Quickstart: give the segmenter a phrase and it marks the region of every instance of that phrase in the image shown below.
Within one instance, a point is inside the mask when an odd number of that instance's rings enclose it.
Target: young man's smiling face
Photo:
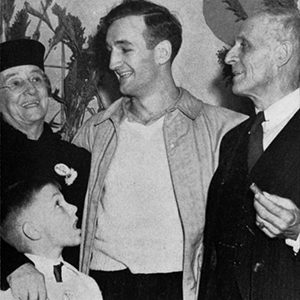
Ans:
[[[155,90],[158,71],[158,64],[155,62],[154,49],[147,49],[145,38],[146,25],[142,16],[127,16],[119,19],[113,22],[109,27],[106,38],[107,47],[110,52],[110,69],[116,73],[119,79],[120,85],[120,90],[124,95],[140,97],[146,96],[153,93]]]
[[[74,246],[80,244],[81,236],[80,238],[81,230],[76,227],[78,218],[76,216],[77,207],[66,202],[63,196],[58,188],[52,184],[47,184],[38,192],[34,195],[34,199],[29,209],[30,211],[27,219],[31,221],[39,232],[42,238],[48,243],[50,248],[62,250],[65,246]]]

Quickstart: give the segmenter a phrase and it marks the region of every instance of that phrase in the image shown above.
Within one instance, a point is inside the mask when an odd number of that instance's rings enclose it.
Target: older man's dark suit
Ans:
[[[294,256],[292,249],[286,245],[284,239],[275,238],[271,239],[259,230],[255,224],[255,211],[253,205],[253,194],[248,188],[253,181],[264,191],[291,199],[300,208],[300,111],[298,111],[284,128],[267,148],[248,175],[247,156],[248,133],[252,122],[251,118],[247,120],[232,130],[224,137],[221,145],[219,166],[211,183],[208,200],[204,244],[205,249],[200,287],[199,299],[220,299],[283,300],[300,300],[300,254]]]

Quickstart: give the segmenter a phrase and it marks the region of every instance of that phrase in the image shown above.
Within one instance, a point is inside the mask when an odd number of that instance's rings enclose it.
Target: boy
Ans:
[[[76,206],[70,204],[66,202],[58,184],[54,180],[47,178],[40,178],[36,180],[20,181],[8,188],[1,202],[1,236],[8,243],[24,254],[34,263],[36,268],[45,276],[48,298],[50,300],[89,300],[103,299],[101,293],[97,285],[93,279],[76,270],[75,268],[63,260],[61,254],[64,247],[79,245],[81,230],[77,228]],[[14,299],[10,289],[1,293],[1,299]]]

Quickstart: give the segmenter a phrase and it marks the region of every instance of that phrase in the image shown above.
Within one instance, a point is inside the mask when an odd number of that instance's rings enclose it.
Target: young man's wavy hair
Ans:
[[[182,27],[179,21],[167,8],[153,3],[149,1],[134,0],[132,1],[126,1],[115,7],[104,17],[100,21],[99,27],[101,32],[102,37],[105,37],[109,26],[115,21],[124,17],[131,16],[143,16],[147,29],[144,33],[147,48],[152,49],[160,42],[164,40],[168,40],[172,46],[171,62],[174,60],[180,48],[182,41]]]

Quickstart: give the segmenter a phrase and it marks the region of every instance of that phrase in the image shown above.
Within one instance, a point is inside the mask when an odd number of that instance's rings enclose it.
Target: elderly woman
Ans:
[[[51,90],[49,78],[45,75],[43,61],[45,49],[43,45],[37,41],[23,39],[4,42],[0,46],[0,55],[1,59],[0,71],[1,151],[1,193],[10,185],[25,178],[31,177],[48,176],[58,181],[62,187],[62,191],[67,201],[78,206],[78,215],[81,219],[85,193],[89,174],[90,162],[90,153],[67,142],[61,140],[57,134],[53,133],[49,125],[44,121],[48,109],[49,95]],[[28,259],[11,248],[4,241],[1,245],[1,289],[7,289],[7,279],[10,283],[11,273],[24,279],[24,275],[28,270]],[[78,263],[78,254],[70,250],[64,254],[64,258],[77,267]],[[19,292],[23,294],[20,290],[23,285],[19,285]],[[23,295],[18,294],[21,299]]]

